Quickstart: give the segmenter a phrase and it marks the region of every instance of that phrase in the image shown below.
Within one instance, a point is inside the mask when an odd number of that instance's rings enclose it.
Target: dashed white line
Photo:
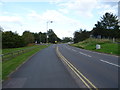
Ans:
[[[120,67],[119,65],[113,63],[100,59],[100,61],[105,63],[110,64],[117,67]],[[89,57],[93,57],[91,56],[81,52],[79,52],[81,54]],[[66,47],[67,49],[71,49],[73,51],[77,52],[76,50]],[[100,54],[101,54],[103,53],[99,53],[90,51],[89,52]],[[105,55],[107,54],[102,54]],[[88,50],[87,49],[87,51],[88,51]]]
[[[111,56],[115,57],[119,57],[120,56],[111,55],[103,53],[93,51],[82,49],[82,50],[94,53],[102,55]],[[79,50],[80,50],[80,48],[76,48]]]
[[[81,52],[78,52],[81,54],[89,57],[93,57],[91,56]]]
[[[78,52],[81,54],[89,57],[93,57],[89,55],[81,52]],[[67,49],[71,49],[72,51],[77,52],[76,50],[66,47]]]
[[[76,52],[76,50],[72,49],[72,51]]]
[[[120,67],[119,65],[112,63],[101,59],[99,60],[105,63],[110,64],[115,66]]]
[[[93,56],[87,55],[88,57],[92,57]]]

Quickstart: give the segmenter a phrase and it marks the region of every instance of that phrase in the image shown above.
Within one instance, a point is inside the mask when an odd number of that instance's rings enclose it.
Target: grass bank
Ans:
[[[106,39],[94,39],[91,38],[87,39],[81,42],[73,44],[70,45],[73,46],[80,48],[94,51],[106,53],[116,55],[120,55],[120,51],[119,53],[118,48],[120,45],[120,44],[114,43],[113,44],[110,40]],[[101,49],[96,49],[96,44],[97,44],[101,45]]]
[[[7,60],[2,62],[2,78],[3,80],[7,79],[7,78],[10,73],[13,72],[18,66],[21,65],[24,61],[28,60],[28,58],[37,52],[49,46],[44,45],[37,45],[32,47],[36,47],[36,48],[34,48],[34,49],[26,53],[22,54],[10,60]],[[13,50],[18,50],[17,48],[16,49],[14,48]],[[22,47],[25,48],[25,47]],[[11,49],[12,50],[12,49]],[[3,51],[4,51],[4,50]],[[8,52],[8,51],[7,51]]]

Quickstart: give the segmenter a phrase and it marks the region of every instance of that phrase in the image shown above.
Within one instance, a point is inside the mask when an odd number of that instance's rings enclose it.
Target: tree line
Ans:
[[[84,40],[90,37],[97,38],[102,38],[100,39],[104,38],[107,39],[105,38],[110,39],[116,38],[114,39],[120,39],[120,26],[117,24],[120,23],[117,16],[115,15],[112,14],[114,13],[104,13],[106,14],[102,16],[99,22],[98,20],[96,25],[95,23],[95,27],[92,27],[94,28],[90,31],[88,31],[80,29],[79,31],[75,31],[74,34],[74,43],[76,43]]]
[[[71,42],[73,41],[73,38],[71,37],[63,37],[62,41],[60,42],[64,43]]]
[[[55,43],[55,41],[60,42],[61,40],[61,39],[57,37],[57,36],[52,29],[50,29],[46,32],[42,33],[43,32],[35,33],[31,32],[27,30],[23,32],[23,34],[21,36],[15,32],[9,31],[4,31],[2,27],[1,26],[0,30],[2,33],[2,47],[5,48],[16,48],[26,46],[29,44],[34,43],[38,44],[43,43]]]

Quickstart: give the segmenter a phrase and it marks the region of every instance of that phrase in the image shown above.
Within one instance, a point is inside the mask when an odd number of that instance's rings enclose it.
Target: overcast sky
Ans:
[[[46,32],[47,30],[47,21],[53,21],[53,23],[49,23],[48,26],[49,29],[53,29],[54,31],[60,38],[65,37],[73,37],[73,33],[81,28],[90,31],[94,26],[103,14],[105,14],[105,12],[110,12],[115,14],[116,16],[118,12],[118,1],[120,0],[1,0],[0,3],[0,24],[4,29],[4,31],[8,31],[10,30],[14,32],[16,31],[19,35],[23,35],[21,34],[26,30],[28,30],[32,32]]]

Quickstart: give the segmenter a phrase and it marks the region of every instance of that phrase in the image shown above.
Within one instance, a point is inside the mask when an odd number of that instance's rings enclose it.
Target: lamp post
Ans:
[[[47,32],[48,30],[48,23],[53,23],[53,21],[47,21],[46,24],[47,24],[46,28],[47,26]],[[48,39],[49,37],[46,31],[46,43],[48,43]]]

